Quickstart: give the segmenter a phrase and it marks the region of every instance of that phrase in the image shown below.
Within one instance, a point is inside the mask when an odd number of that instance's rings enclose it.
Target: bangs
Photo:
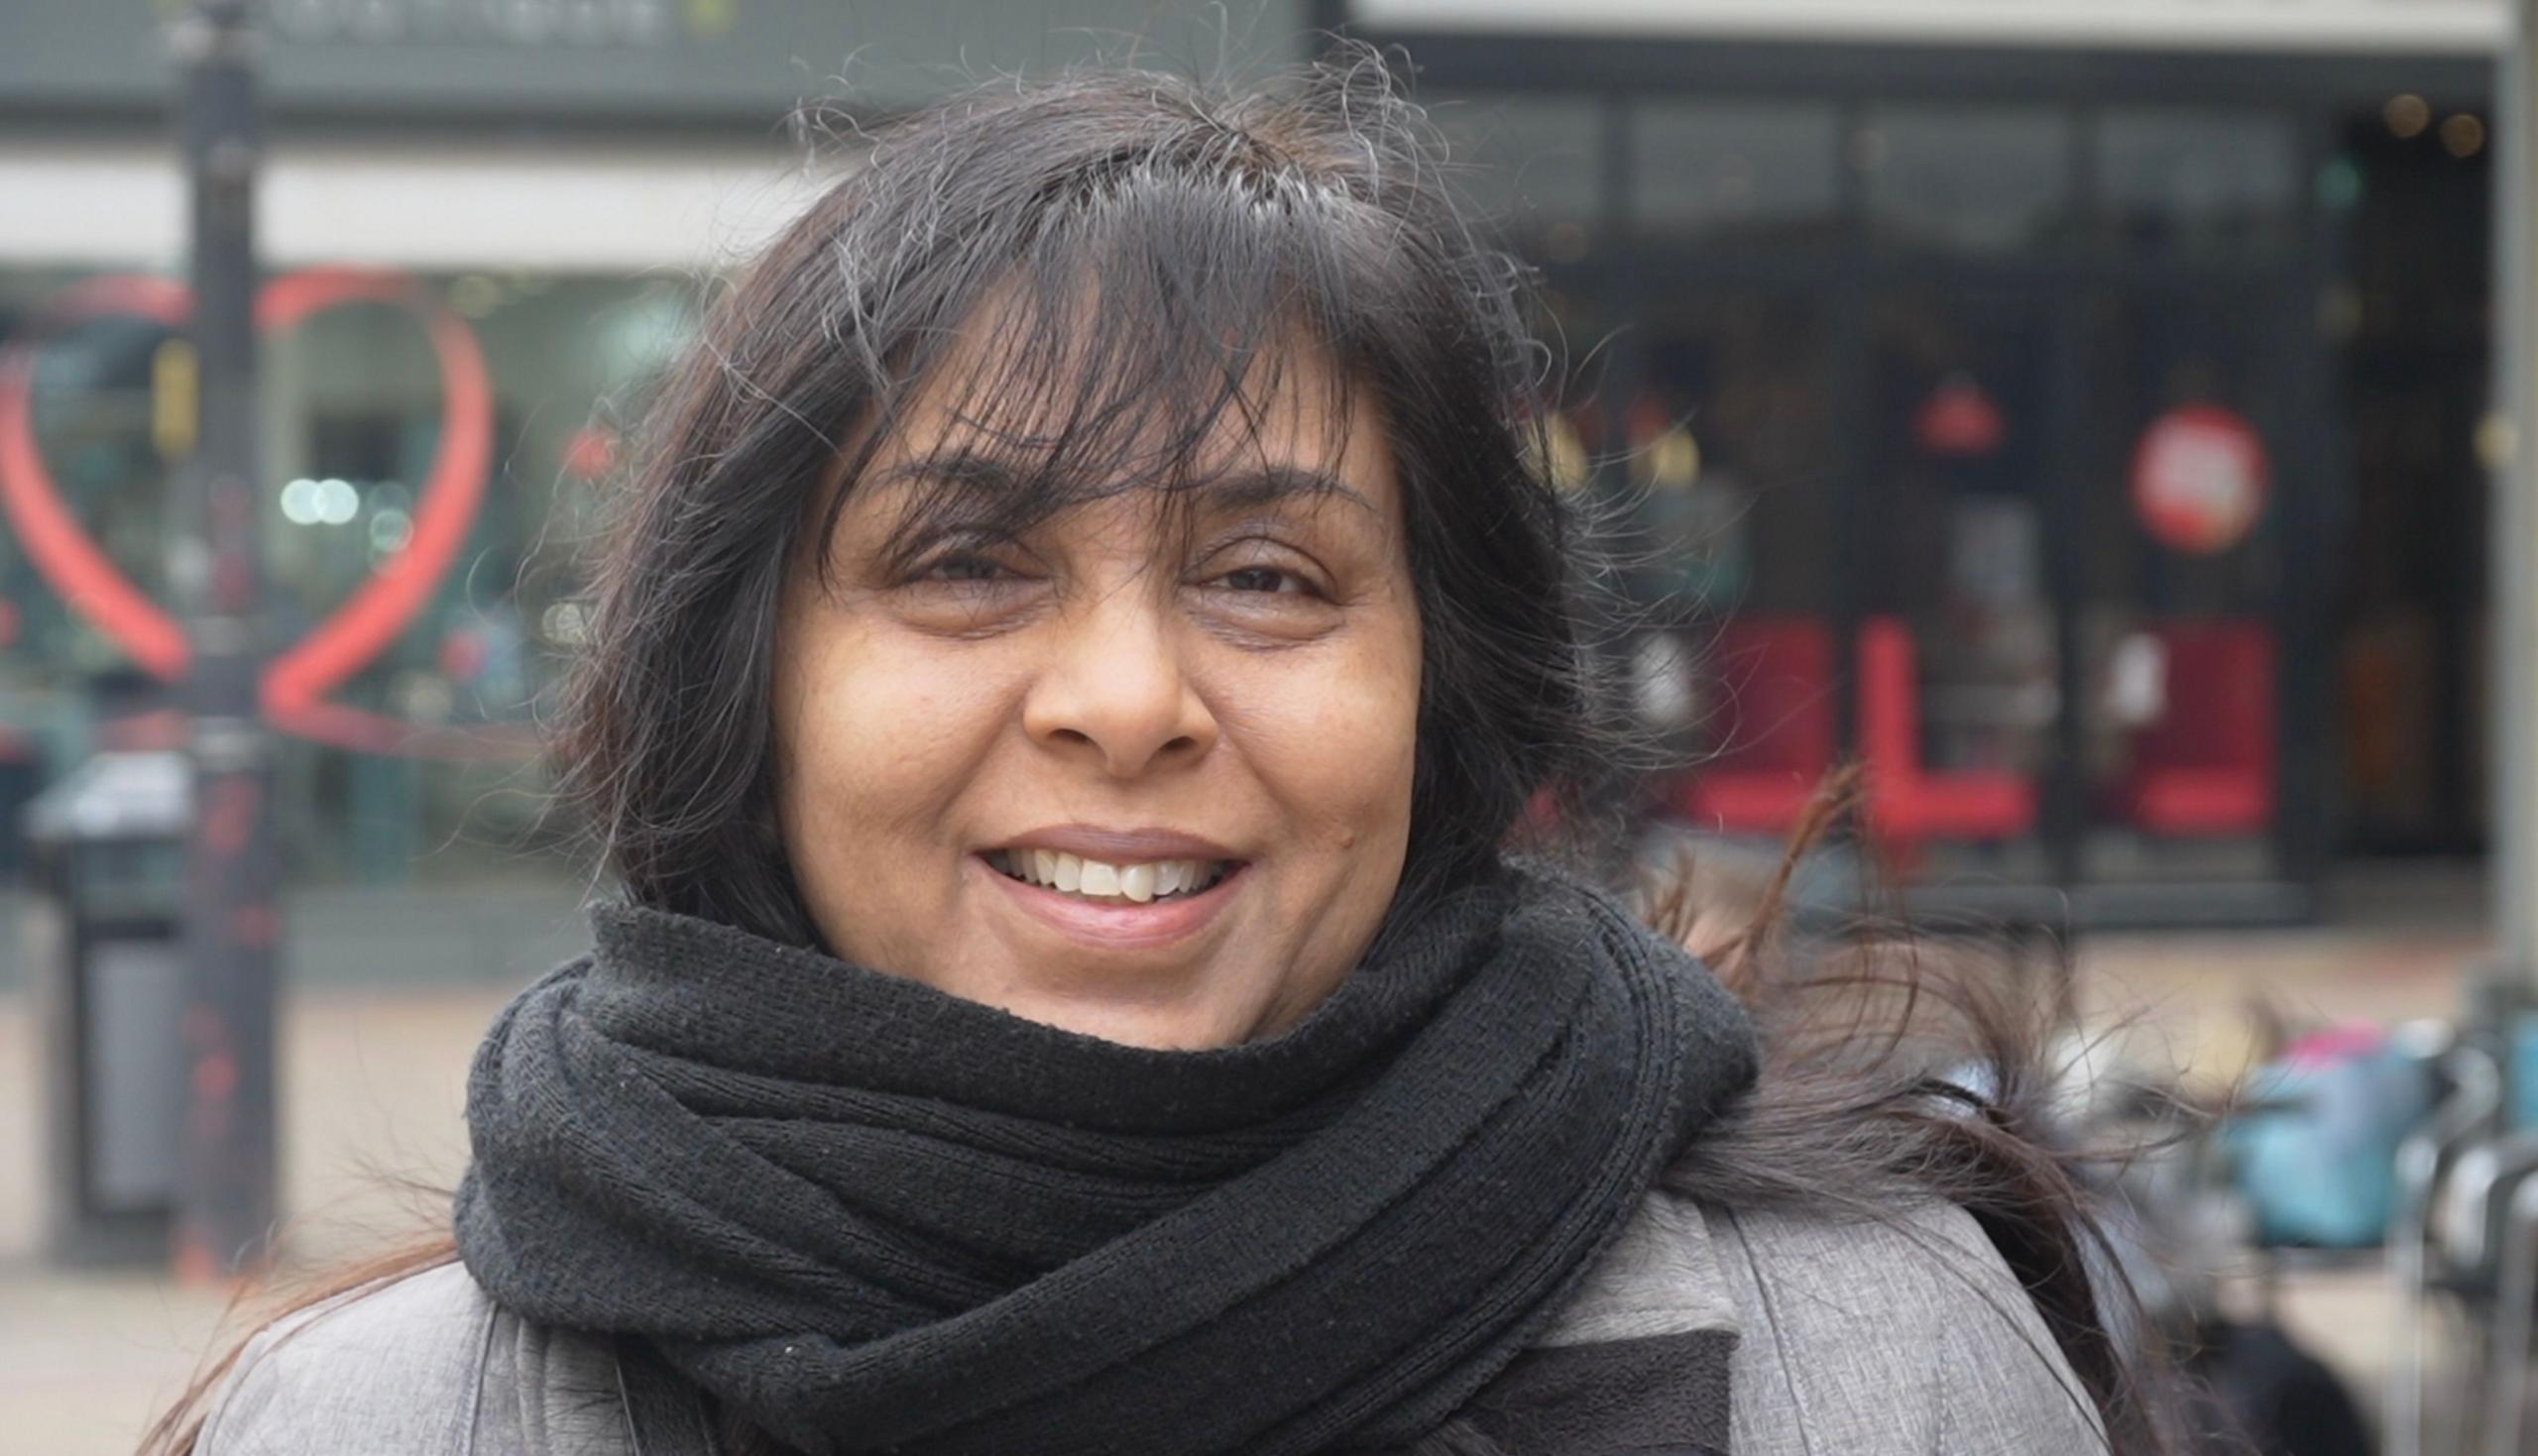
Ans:
[[[1370,233],[1351,199],[1286,176],[1227,166],[1191,175],[1144,163],[1079,180],[1073,194],[1041,201],[999,268],[982,249],[945,264],[932,318],[899,320],[900,354],[873,387],[816,537],[825,547],[847,503],[862,490],[908,483],[883,549],[889,557],[946,530],[996,538],[1018,536],[1070,507],[1139,490],[1165,496],[1164,520],[1187,519],[1190,499],[1233,476],[1279,475],[1285,494],[1316,489],[1316,472],[1274,472],[1261,443],[1272,422],[1324,462],[1336,462],[1366,387],[1362,342],[1380,332],[1352,315],[1382,290],[1383,248],[1347,246]],[[920,410],[941,426],[921,449],[907,449],[906,427]]]

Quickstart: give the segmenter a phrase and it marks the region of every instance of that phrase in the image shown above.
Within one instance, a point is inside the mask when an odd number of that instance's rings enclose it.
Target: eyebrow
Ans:
[[[1326,469],[1290,463],[1271,463],[1236,469],[1205,477],[1190,488],[1198,508],[1219,510],[1257,509],[1297,501],[1340,500],[1379,517],[1382,513],[1365,495]],[[1008,463],[993,456],[964,451],[903,464],[886,470],[870,483],[877,488],[900,488],[925,483],[950,488],[956,495],[981,502],[1006,498],[1022,488],[1019,473]]]
[[[1209,478],[1196,488],[1204,505],[1223,509],[1255,508],[1298,501],[1342,500],[1372,514],[1382,514],[1364,495],[1329,472],[1314,467],[1286,464],[1273,464],[1243,469]]]

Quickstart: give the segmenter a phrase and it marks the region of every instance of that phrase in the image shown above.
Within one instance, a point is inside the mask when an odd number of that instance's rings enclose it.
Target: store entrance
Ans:
[[[1624,415],[1650,551],[1675,578],[1646,583],[1680,628],[1692,769],[1667,790],[1667,810],[1695,829],[1761,838],[1785,832],[1804,801],[1799,787],[1844,756],[1867,766],[1869,834],[1900,878],[1927,886],[2031,887],[2152,907],[2184,887],[2203,897],[2281,901],[2295,822],[2281,811],[2303,766],[2283,754],[2286,695],[2302,690],[2293,658],[2323,650],[2295,606],[2315,585],[2289,558],[2320,493],[2302,490],[2316,455],[2298,440],[2302,390],[2288,288],[2259,280],[1897,269],[1825,294],[1705,280],[1651,307],[1643,373]]]
[[[2486,476],[2478,452],[2479,422],[2488,406],[2489,184],[2485,151],[2428,124],[2410,131],[2374,110],[2348,118],[2342,148],[2357,198],[2342,277],[2330,296],[2329,322],[2338,349],[2353,454],[2350,517],[2331,588],[2339,854],[2358,858],[2473,856],[2483,851],[2488,564],[2486,549]]]
[[[1516,65],[1456,36],[1407,34],[1438,122],[1507,180],[1487,204],[1562,294],[1567,453],[1639,522],[1630,568],[1639,709],[1682,754],[1645,807],[1671,831],[1743,840],[1769,857],[1830,766],[1863,759],[1877,785],[1868,836],[1909,891],[2002,890],[2010,912],[2092,926],[2287,921],[2315,916],[2334,859],[2479,849],[2486,571],[2477,420],[2486,405],[2487,66],[2462,58],[2070,55],[1986,49],[1623,43],[1535,48]]]

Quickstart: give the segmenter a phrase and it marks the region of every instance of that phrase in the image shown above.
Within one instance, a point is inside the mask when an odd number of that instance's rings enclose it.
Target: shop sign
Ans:
[[[1351,28],[1395,32],[1558,32],[1649,39],[1663,37],[1778,41],[2284,53],[2432,54],[2498,56],[2508,53],[2514,31],[2511,0],[1351,0]]]
[[[263,15],[279,39],[288,42],[341,42],[375,44],[414,41],[439,44],[654,46],[660,44],[672,27],[672,0],[267,0]],[[731,0],[687,0],[682,18],[692,33],[709,36],[731,28]]]
[[[2172,549],[2193,554],[2214,554],[2234,547],[2248,537],[2262,512],[2269,482],[2270,463],[2258,433],[2244,416],[2221,406],[2190,403],[2170,409],[2143,429],[2132,466],[2132,494],[2137,515],[2151,536]]]
[[[1300,0],[961,0],[957,3],[854,3],[850,0],[256,0],[262,93],[275,114],[399,116],[435,131],[473,118],[638,117],[652,123],[743,122],[754,130],[812,100],[833,94],[863,113],[890,113],[926,103],[969,78],[1042,72],[1111,56],[1132,37],[1141,56],[1225,56],[1228,78],[1252,76],[1306,54],[1312,18]],[[193,0],[0,0],[0,110],[121,112],[123,122],[163,115],[171,79],[166,29]]]

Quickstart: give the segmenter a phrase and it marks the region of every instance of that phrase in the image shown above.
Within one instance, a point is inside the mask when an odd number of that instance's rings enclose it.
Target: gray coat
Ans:
[[[1715,1330],[1735,1340],[1730,1367],[1731,1456],[2078,1456],[2107,1448],[2096,1417],[2030,1302],[1969,1216],[1951,1207],[1919,1209],[1897,1226],[1728,1211],[1656,1193],[1541,1343],[1554,1348]],[[568,1331],[528,1326],[492,1305],[461,1267],[450,1265],[317,1308],[259,1334],[212,1409],[199,1456],[633,1456],[606,1347]]]

